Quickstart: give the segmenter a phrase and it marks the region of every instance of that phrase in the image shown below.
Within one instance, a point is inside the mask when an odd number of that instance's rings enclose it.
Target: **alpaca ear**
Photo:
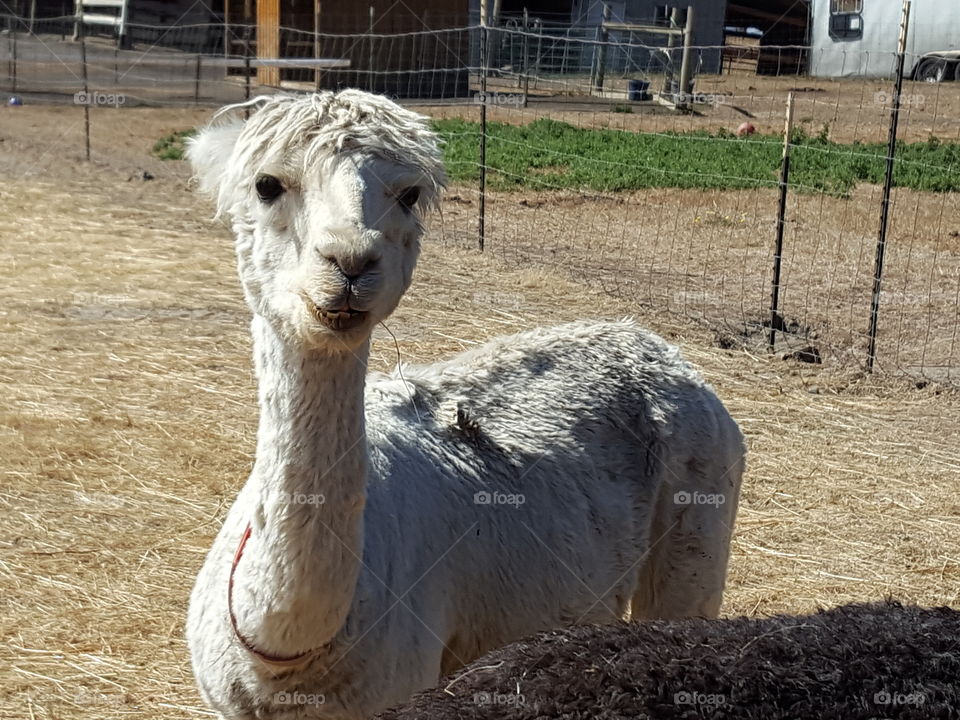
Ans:
[[[203,128],[192,138],[188,139],[185,155],[190,163],[200,191],[215,198],[219,196],[236,142],[243,128],[243,120],[235,119],[230,121],[211,124]]]

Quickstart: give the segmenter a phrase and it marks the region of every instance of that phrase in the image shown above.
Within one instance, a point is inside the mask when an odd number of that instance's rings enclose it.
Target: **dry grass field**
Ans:
[[[246,309],[239,290],[228,232],[210,219],[212,209],[189,192],[185,165],[152,160],[148,151],[156,137],[200,122],[208,113],[197,110],[95,110],[92,164],[82,162],[82,116],[76,108],[0,108],[0,205],[0,471],[0,514],[0,717],[12,719],[187,718],[206,714],[192,683],[182,626],[191,582],[231,500],[251,467],[256,415]],[[578,282],[571,228],[582,228],[580,256],[595,256],[592,229],[604,213],[627,213],[623,206],[530,193],[493,199],[491,252],[480,254],[465,242],[474,209],[471,189],[454,187],[433,227],[412,289],[389,324],[405,362],[439,359],[495,335],[576,318],[633,316],[681,346],[715,386],[748,437],[749,454],[724,613],[756,616],[892,597],[913,603],[960,606],[960,396],[948,386],[915,384],[887,375],[869,377],[836,365],[801,365],[749,350],[720,350],[710,330],[593,284]],[[745,202],[746,197],[658,190],[624,201],[707,209]],[[557,243],[553,262],[529,263],[496,242],[532,243],[538,235]],[[398,351],[388,333],[377,331],[373,355],[377,368],[392,367]],[[722,225],[723,234],[704,234],[734,249],[752,242],[751,233]],[[693,233],[682,214],[659,232],[662,240]],[[810,206],[822,228],[831,228],[835,209]],[[861,210],[856,196],[846,212],[873,217],[871,209]]]

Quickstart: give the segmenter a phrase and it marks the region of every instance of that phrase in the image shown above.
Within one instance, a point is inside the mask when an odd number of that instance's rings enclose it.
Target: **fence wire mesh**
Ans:
[[[72,17],[37,20],[29,33],[21,18],[0,17],[0,65],[8,95],[25,96],[28,102],[63,101],[87,105],[92,117],[138,103],[220,105],[262,93],[352,86],[390,94],[432,116],[443,138],[452,181],[439,230],[445,243],[477,246],[481,174],[485,174],[484,248],[511,263],[550,268],[661,311],[709,325],[720,344],[765,351],[771,323],[776,331],[775,353],[846,367],[864,366],[891,106],[896,98],[901,106],[877,341],[876,368],[945,382],[960,380],[960,82],[952,65],[933,82],[906,81],[898,99],[891,79],[855,77],[821,78],[805,74],[819,62],[812,47],[760,47],[750,43],[691,48],[692,67],[682,70],[682,48],[667,35],[563,26],[528,16],[507,17],[487,34],[486,95],[480,95],[482,29],[475,26],[392,34],[327,34],[280,28],[277,58],[257,54],[256,29],[237,25],[129,26],[123,44],[108,36],[85,39],[86,68]],[[787,94],[795,95],[791,178],[786,196],[783,264],[777,313],[771,316],[770,299]],[[842,58],[844,76],[879,63],[895,67],[894,49],[878,58],[848,53]],[[516,301],[506,294],[481,300],[504,310]],[[910,55],[905,63],[912,77],[929,59]],[[486,164],[480,167],[480,143],[485,142]]]

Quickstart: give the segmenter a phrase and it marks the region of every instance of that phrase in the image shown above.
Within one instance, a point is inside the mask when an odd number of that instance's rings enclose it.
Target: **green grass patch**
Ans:
[[[616,130],[582,129],[550,119],[540,119],[522,126],[488,122],[487,158],[489,187],[502,190],[555,188],[609,192],[658,188],[737,189],[777,186],[782,152],[782,136],[756,135],[741,139],[727,132],[704,132],[643,134]],[[885,172],[886,144],[845,144],[829,141],[826,128],[813,137],[796,128],[791,163],[791,186],[802,192],[820,192],[846,197],[857,183],[882,184]],[[928,141],[898,145],[893,184],[922,191],[960,192],[960,144],[931,137]],[[435,120],[433,124],[444,140],[444,157],[451,180],[458,182],[477,182],[479,175],[479,123],[456,119]],[[176,131],[155,142],[152,153],[161,159],[182,159],[186,140],[195,130]]]
[[[162,160],[178,160],[182,159],[185,151],[185,141],[196,133],[194,129],[176,131],[156,141],[152,149],[152,154]]]
[[[522,126],[488,123],[487,158],[489,185],[495,189],[560,188],[620,191],[667,187],[703,189],[736,189],[777,186],[782,152],[782,137],[757,135],[742,139],[724,132],[710,134],[706,132],[643,134],[614,130],[582,129],[547,118]],[[882,183],[885,171],[886,144],[843,144],[831,142],[824,131],[813,137],[796,130],[791,162],[791,185],[803,191],[846,196],[856,183]],[[926,142],[898,145],[894,181],[897,186],[938,192],[960,190],[960,144],[941,142],[934,138]],[[445,141],[444,153],[451,180],[463,182],[476,181],[479,173],[479,124],[459,119],[436,120],[434,125]]]

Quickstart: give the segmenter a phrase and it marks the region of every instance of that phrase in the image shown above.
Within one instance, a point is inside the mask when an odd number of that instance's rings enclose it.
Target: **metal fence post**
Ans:
[[[779,315],[779,294],[780,290],[785,220],[790,163],[790,150],[794,111],[794,92],[788,93],[784,139],[784,145],[779,185],[779,202],[773,276],[771,291],[770,325],[768,341],[768,347],[771,352],[775,350],[775,338]]]
[[[199,100],[201,80],[201,67],[202,55],[198,54],[196,58],[195,79],[195,87],[194,100],[195,104],[199,104]]]
[[[694,11],[693,6],[688,6],[683,36],[683,46],[679,85],[679,97],[677,103],[677,108],[689,109],[691,105],[693,80],[691,70],[693,41],[694,41],[693,33]]]
[[[86,47],[86,37],[83,13],[83,4],[78,2],[79,14],[77,25],[77,32],[79,33],[81,57],[81,62],[83,89],[84,126],[85,146],[85,159],[89,162],[91,158],[90,137],[90,113],[91,99],[89,94],[88,71]]]
[[[15,26],[9,30],[10,44],[10,66],[11,86],[12,92],[17,92],[17,32]]]
[[[321,45],[319,36],[321,27],[321,7],[320,0],[314,0],[313,7],[313,48],[314,58],[321,58]],[[320,69],[316,68],[313,73],[314,87],[314,92],[319,92],[321,87],[322,73]]]
[[[866,372],[873,372],[876,356],[876,341],[886,240],[889,218],[890,198],[893,176],[904,66],[911,0],[904,0],[902,10],[896,62],[895,86],[890,119],[886,168],[882,198],[880,224],[876,251],[868,337],[869,335]]]
[[[524,12],[524,21],[523,56],[522,60],[524,69],[523,82],[523,93],[522,105],[525,109],[528,105],[529,93],[530,69],[529,64],[529,40],[527,34],[529,31],[529,18],[527,9],[525,7]]]
[[[544,35],[544,30],[542,18],[534,23],[538,28],[537,31],[536,48],[534,56],[534,72],[538,73],[540,66],[543,51],[542,47]],[[534,88],[539,89],[539,74],[535,78]],[[529,81],[526,85],[529,86]]]
[[[610,5],[604,2],[603,6],[601,24],[598,33],[597,65],[595,79],[595,89],[602,92],[605,78],[605,70],[607,50],[608,34],[606,24],[610,19]]]
[[[487,0],[480,0],[480,30],[481,34],[479,50],[480,56],[480,97],[481,101],[480,110],[480,153],[479,188],[478,247],[483,252],[485,245],[485,211],[486,189],[486,147],[487,125],[487,68],[488,56],[487,37],[488,33],[487,22]]]
[[[521,38],[521,48],[520,61],[518,64],[521,69],[518,75],[518,88],[523,87],[523,83],[528,67],[528,62],[527,58],[528,50],[528,39],[526,34],[528,31],[529,19],[528,10],[524,6],[523,13],[522,28],[523,34]],[[512,42],[511,44],[511,56],[512,54]]]
[[[675,63],[675,53],[674,49],[677,43],[677,35],[671,32],[667,37],[665,54],[667,59],[664,69],[664,80],[661,95],[663,97],[668,97],[674,94],[673,82],[675,77],[674,73]],[[680,10],[678,7],[674,7],[671,12],[669,23],[671,29],[679,28]]]
[[[373,38],[375,22],[375,8],[371,5],[369,8],[368,33],[368,91],[373,92],[374,82],[374,38]]]
[[[253,24],[255,21],[253,14],[253,9],[251,0],[244,1],[244,10],[243,14],[244,22],[243,40],[244,64],[244,93],[245,101],[250,100],[251,86],[250,76],[251,66],[251,38],[253,30]],[[244,114],[245,119],[249,119],[249,107],[244,107]]]

